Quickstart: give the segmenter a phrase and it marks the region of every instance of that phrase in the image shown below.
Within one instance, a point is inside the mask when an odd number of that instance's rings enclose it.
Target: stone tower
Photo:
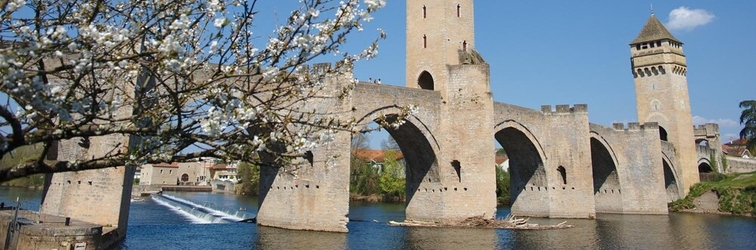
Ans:
[[[686,74],[687,70],[686,58],[683,52],[682,43],[671,34],[656,17],[652,14],[638,36],[630,43],[631,51],[631,66],[635,84],[638,119],[641,123],[656,122],[660,125],[660,139],[673,144],[675,151],[673,166],[682,197],[688,192],[690,186],[698,182],[697,158]]]
[[[438,178],[426,177],[422,187],[431,192],[416,192],[406,209],[406,218],[411,220],[432,221],[456,221],[475,216],[493,217],[495,213],[495,177],[493,135],[493,100],[490,91],[490,69],[483,59],[474,49],[474,33],[473,0],[408,0],[406,4],[407,11],[406,86],[410,88],[418,88],[436,91],[440,94],[438,127],[439,135],[439,152],[435,155],[439,173]],[[460,191],[443,192],[444,189]],[[430,209],[427,204],[436,204]]]
[[[447,87],[440,83],[449,81],[444,74],[447,65],[456,65],[461,64],[459,51],[472,51],[474,47],[474,31],[473,0],[408,0],[406,4],[406,14],[407,18],[406,27],[406,87],[439,90],[444,97]]]

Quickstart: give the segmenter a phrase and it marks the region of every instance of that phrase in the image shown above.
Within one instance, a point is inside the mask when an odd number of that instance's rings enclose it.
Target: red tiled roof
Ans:
[[[356,157],[365,161],[375,161],[373,162],[381,163],[385,161],[386,154],[384,153],[388,152],[383,150],[367,149],[358,149],[353,152],[355,156]],[[401,151],[394,151],[395,153],[396,160],[398,160],[403,159],[403,155]]]
[[[228,168],[229,167],[225,164],[216,164],[214,165],[213,165],[209,168],[216,170],[224,170]]]
[[[506,156],[497,155],[495,159],[496,166],[497,165],[499,165],[508,160],[508,157]]]
[[[725,145],[738,146],[745,145],[747,144],[747,140],[744,138],[740,138],[742,139],[739,139],[725,143]]]
[[[153,167],[172,168],[179,168],[178,163],[174,163],[176,162],[172,163],[160,163],[152,164]]]
[[[741,146],[729,145],[726,144],[721,146],[724,154],[731,156],[742,157],[743,155],[747,155],[750,156],[750,151],[749,153],[745,146]]]

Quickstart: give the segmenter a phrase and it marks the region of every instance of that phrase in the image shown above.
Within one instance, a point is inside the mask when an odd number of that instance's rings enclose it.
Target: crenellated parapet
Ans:
[[[627,123],[627,127],[626,128],[624,123],[613,123],[613,125],[612,126],[614,130],[619,131],[639,131],[654,130],[658,131],[659,127],[658,123],[654,122],[648,122],[643,124],[636,122],[629,122],[631,123]]]
[[[709,138],[718,137],[720,136],[719,129],[719,125],[715,123],[705,123],[707,124],[694,126],[694,134],[697,138],[701,137],[705,137]]]
[[[571,105],[556,105],[554,110],[551,105],[542,105],[541,108],[541,112],[544,114],[562,114],[583,113],[587,113],[587,104],[576,104],[571,107],[569,106]]]

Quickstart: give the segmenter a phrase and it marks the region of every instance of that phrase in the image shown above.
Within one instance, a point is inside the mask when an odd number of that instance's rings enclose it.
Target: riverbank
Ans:
[[[702,182],[692,186],[688,196],[682,199],[669,203],[669,211],[676,212],[703,213],[752,217],[756,216],[756,173],[745,173],[743,174],[735,174],[723,176],[722,180],[709,182]]]

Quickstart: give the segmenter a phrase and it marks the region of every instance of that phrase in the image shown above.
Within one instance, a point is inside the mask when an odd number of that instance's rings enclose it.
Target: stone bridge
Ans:
[[[357,85],[350,99],[312,104],[318,107],[329,107],[344,118],[357,120],[361,127],[382,117],[397,117],[401,107],[414,105],[418,111],[406,118],[406,123],[395,129],[386,129],[396,141],[406,159],[406,181],[407,189],[406,218],[410,220],[441,222],[457,221],[473,216],[494,217],[496,202],[493,138],[502,145],[510,158],[512,213],[516,215],[561,218],[593,218],[597,212],[636,214],[666,214],[668,197],[681,193],[673,170],[674,148],[659,139],[659,126],[655,123],[605,126],[589,123],[587,105],[569,105],[543,106],[540,111],[493,101],[485,85],[482,91],[458,88],[453,98],[444,98],[436,91],[361,82]],[[286,168],[263,170],[261,180],[262,195],[258,223],[262,225],[307,230],[345,231],[348,220],[351,134],[344,132],[338,134],[335,141],[315,151],[313,165],[295,167],[296,175]],[[461,65],[451,70],[461,79],[487,79],[487,65]]]
[[[594,218],[596,213],[667,214],[666,202],[685,195],[688,187],[699,181],[695,168],[695,150],[691,145],[703,140],[718,146],[718,129],[711,126],[693,129],[688,99],[685,58],[679,41],[673,37],[653,15],[630,47],[632,75],[635,79],[639,123],[617,124],[607,127],[589,122],[587,105],[569,105],[543,106],[539,111],[493,101],[490,85],[490,68],[475,48],[472,0],[407,0],[406,87],[358,83],[349,98],[311,100],[306,105],[344,120],[356,120],[359,124],[355,130],[337,132],[332,142],[318,147],[304,165],[262,168],[260,180],[261,195],[257,220],[260,225],[294,229],[346,232],[349,209],[350,149],[352,136],[368,124],[381,118],[395,120],[403,107],[416,106],[416,112],[405,118],[403,126],[386,129],[396,141],[406,160],[406,219],[436,222],[454,222],[473,216],[494,217],[496,209],[496,183],[494,161],[494,139],[502,145],[510,158],[512,210],[513,215],[567,218]],[[118,225],[119,232],[125,233],[133,168],[114,169],[58,174],[48,179],[42,211],[105,225]],[[335,92],[354,78],[350,71],[324,79],[325,92]],[[710,151],[698,150],[699,164],[713,164]],[[70,158],[80,155],[74,147],[61,147],[61,158]],[[123,138],[95,138],[92,145],[127,140]],[[657,83],[661,86],[679,86],[657,90]]]

